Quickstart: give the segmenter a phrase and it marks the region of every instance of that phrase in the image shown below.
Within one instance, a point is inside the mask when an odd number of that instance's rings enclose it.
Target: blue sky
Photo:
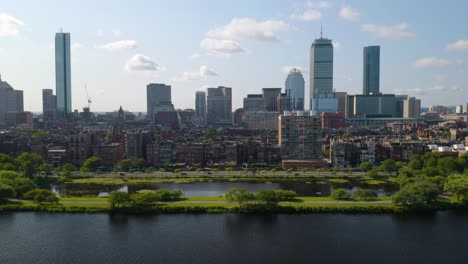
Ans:
[[[53,35],[63,27],[64,32],[70,32],[72,41],[72,73],[73,109],[81,109],[86,103],[85,82],[93,102],[92,109],[96,111],[116,110],[120,105],[131,111],[145,111],[145,87],[148,82],[160,82],[171,84],[173,101],[177,108],[194,108],[195,92],[209,86],[223,85],[233,87],[233,108],[242,107],[242,98],[249,93],[260,93],[262,87],[284,87],[287,69],[293,66],[301,67],[306,81],[306,103],[308,98],[309,48],[314,38],[319,37],[321,22],[325,37],[332,39],[335,45],[334,90],[353,94],[362,92],[362,48],[368,45],[381,45],[381,91],[385,93],[401,93],[422,98],[422,105],[443,104],[454,105],[468,102],[467,60],[468,56],[468,15],[468,1],[425,1],[421,0],[403,1],[287,1],[283,0],[197,1],[89,0],[72,1],[44,0],[1,0],[0,5],[0,74],[16,89],[25,90],[25,109],[32,111],[42,110],[41,89],[55,87]]]

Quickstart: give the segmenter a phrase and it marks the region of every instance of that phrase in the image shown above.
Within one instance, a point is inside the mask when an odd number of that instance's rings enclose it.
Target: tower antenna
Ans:
[[[322,22],[321,25],[321,38],[323,38],[322,29]]]

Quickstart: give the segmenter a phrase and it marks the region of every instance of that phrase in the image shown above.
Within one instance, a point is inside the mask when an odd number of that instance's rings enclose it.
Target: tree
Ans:
[[[75,166],[70,163],[66,163],[64,164],[63,164],[61,169],[63,170],[61,171],[69,172],[73,172],[78,170]]]
[[[108,201],[111,208],[117,208],[121,207],[126,206],[131,202],[130,195],[126,192],[116,191],[114,191],[109,194]]]
[[[23,171],[25,177],[32,178],[37,171],[38,167],[43,164],[45,163],[44,159],[36,153],[31,153],[25,152],[16,158],[16,163],[19,164],[19,168]]]
[[[16,171],[17,167],[17,164],[14,158],[12,158],[12,157],[2,153],[0,153],[0,170]]]
[[[244,189],[240,188],[233,188],[225,194],[225,198],[230,202],[234,202],[238,204],[238,205],[241,210],[250,202],[255,199],[255,195],[252,193]]]
[[[15,193],[13,188],[11,186],[1,183],[0,184],[0,202],[3,201],[4,201],[10,198],[14,198],[15,197]]]
[[[344,134],[343,132],[342,138],[344,139],[348,139],[352,137],[352,134],[349,132],[345,132]]]
[[[398,169],[398,168],[395,161],[391,159],[387,159],[381,164],[379,168],[383,171],[387,173],[392,173],[397,171]]]
[[[373,166],[374,165],[370,162],[365,162],[361,163],[359,167],[361,171],[363,171],[365,174],[366,175],[368,171],[372,170]]]
[[[353,194],[353,198],[357,200],[370,201],[375,200],[377,196],[377,194],[373,191],[368,189],[364,189],[358,188]]]
[[[160,189],[155,190],[157,191],[153,191],[160,201],[177,201],[182,199],[183,195],[183,194],[180,190],[168,191],[170,190]]]
[[[228,167],[226,168],[225,169],[225,170],[228,174],[229,176],[233,170],[233,168],[232,167]]]
[[[10,171],[0,171],[0,183],[6,184],[7,185],[13,188],[16,195],[16,197],[21,197],[27,192],[35,188],[36,188],[36,186],[30,179],[21,177],[16,172]]]
[[[160,200],[158,195],[154,192],[150,190],[143,190],[138,192],[131,195],[130,196],[131,201],[133,202],[134,206],[142,208],[146,208],[151,207],[157,204]]]
[[[121,160],[117,165],[117,168],[121,171],[128,172],[131,168],[132,170],[133,163],[132,165],[132,161],[128,159],[123,159],[125,160]]]
[[[351,195],[347,192],[346,191],[345,189],[340,188],[332,191],[330,197],[331,197],[336,200],[349,200],[351,199]]]
[[[59,200],[55,193],[52,192],[48,190],[42,189],[34,189],[24,194],[24,198],[31,200],[32,200],[36,203],[41,204],[45,203],[49,203],[53,204],[58,203]]]
[[[410,206],[418,207],[419,206],[424,206],[431,203],[436,200],[440,192],[436,185],[432,183],[425,181],[417,181],[419,182],[410,183],[406,184],[402,189],[393,196],[393,202],[395,205]]]
[[[98,157],[94,156],[93,156],[89,158],[84,162],[82,169],[83,168],[89,171],[97,171],[98,169],[102,164],[102,159]]]
[[[457,198],[457,200],[467,203],[468,201],[468,177],[464,176],[457,175],[448,177],[443,190],[452,192]]]
[[[310,172],[310,169],[308,168],[303,168],[302,170],[304,177],[305,175],[309,170]]]

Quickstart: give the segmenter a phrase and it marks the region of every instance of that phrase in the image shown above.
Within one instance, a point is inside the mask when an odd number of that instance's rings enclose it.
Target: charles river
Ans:
[[[444,212],[415,216],[323,214],[297,215],[285,215],[187,214],[140,216],[101,214],[75,214],[29,213],[0,213],[0,264],[19,263],[102,263],[163,263],[167,264],[196,263],[204,264],[237,263],[420,263],[468,263],[468,213]]]

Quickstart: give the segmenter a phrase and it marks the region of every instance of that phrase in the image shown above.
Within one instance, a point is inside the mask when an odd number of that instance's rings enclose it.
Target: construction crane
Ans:
[[[86,94],[87,102],[87,108],[90,109],[90,104],[92,103],[91,98],[91,96],[90,98],[88,92],[87,88],[86,83],[84,85]]]

